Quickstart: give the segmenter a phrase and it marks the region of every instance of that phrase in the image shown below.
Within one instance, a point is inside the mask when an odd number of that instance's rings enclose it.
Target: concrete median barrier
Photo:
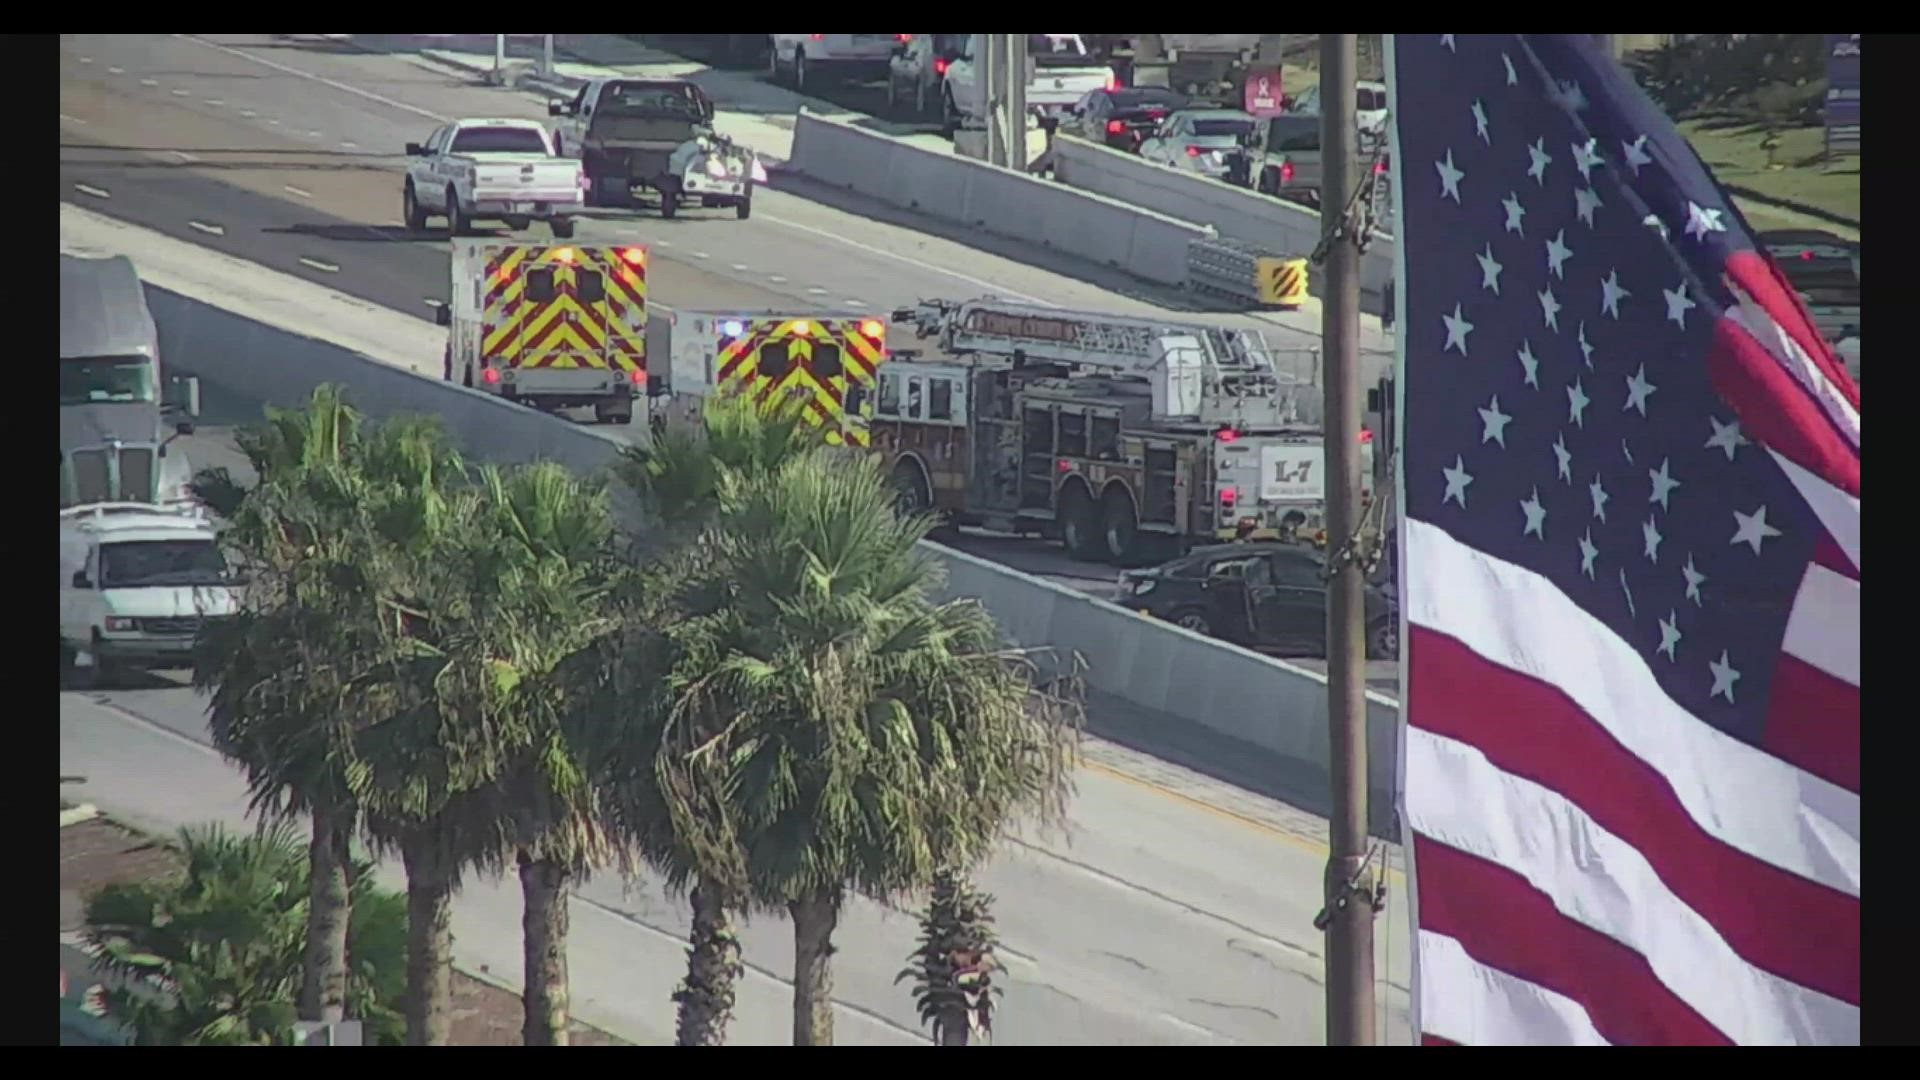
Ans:
[[[443,330],[280,273],[63,205],[62,254],[127,254],[146,281],[165,358],[228,394],[282,406],[299,405],[320,383],[343,383],[355,405],[377,418],[410,412],[439,416],[473,458],[506,463],[546,458],[586,471],[612,463],[621,443],[610,432],[570,423],[438,379]],[[1084,655],[1095,694],[1126,703],[1158,725],[1195,727],[1302,767],[1299,792],[1277,787],[1275,793],[1307,806],[1316,801],[1315,778],[1323,791],[1328,765],[1325,680],[1317,674],[1129,612],[1120,607],[964,553],[928,543],[947,573],[946,596],[978,598],[1015,643]],[[1384,833],[1394,771],[1396,703],[1370,693],[1369,734],[1376,831]]]
[[[1147,208],[1214,229],[1222,237],[1302,256],[1310,255],[1318,243],[1322,226],[1319,212],[1214,179],[1177,170],[1070,135],[1058,135],[1051,150],[1056,178],[1063,185],[1135,207]],[[1362,260],[1363,307],[1379,315],[1385,288],[1394,271],[1394,239],[1384,234],[1375,236]]]
[[[802,110],[798,117],[786,171],[948,223],[1042,245],[1068,255],[1115,268],[1149,281],[1176,286],[1184,284],[1187,243],[1216,235],[1212,228],[960,156],[933,152],[907,142]]]

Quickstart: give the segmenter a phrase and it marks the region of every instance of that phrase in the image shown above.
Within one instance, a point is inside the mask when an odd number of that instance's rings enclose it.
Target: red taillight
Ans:
[[[1200,156],[1202,152],[1202,147],[1189,145],[1185,148],[1187,156],[1196,158]]]
[[[819,42],[824,40],[825,35],[816,33],[808,35],[812,41]]]
[[[1363,444],[1368,444],[1374,441],[1374,433],[1369,429],[1363,428],[1359,435],[1359,441]]]
[[[1812,261],[1815,257],[1813,252],[1809,250],[1802,252],[1800,256],[1802,261]]]
[[[1119,120],[1110,120],[1107,125],[1107,131],[1111,134],[1124,134],[1127,129],[1126,124]]]
[[[1237,489],[1230,487],[1220,489],[1219,498],[1221,504],[1225,507],[1230,508],[1236,504],[1237,500]]]
[[[1295,168],[1291,162],[1283,162],[1280,175],[1283,182],[1291,182],[1295,174]]]
[[[1067,473],[1073,471],[1074,466],[1070,460],[1064,459],[1057,460],[1058,471],[1062,473]]]
[[[1375,164],[1373,171],[1375,175],[1384,175],[1387,171],[1387,163],[1383,160]]]
[[[934,62],[933,68],[936,76],[944,76],[949,68],[949,61],[944,58],[937,58]]]
[[[1117,77],[1113,72],[1109,71],[1106,77],[1105,90],[1112,91],[1119,89],[1119,81]]]
[[[860,325],[860,332],[868,338],[878,340],[884,332],[884,326],[879,320],[869,319],[863,321]]]
[[[914,35],[909,34],[898,34],[897,37],[901,43],[910,43]]]
[[[489,384],[499,384],[501,377],[500,372],[496,369],[492,368],[483,369],[483,381]]]
[[[629,370],[628,374],[630,383],[635,385],[639,385],[643,383],[645,379],[645,372],[641,369],[635,368]]]
[[[1231,443],[1237,441],[1241,434],[1231,427],[1222,427],[1216,431],[1215,435],[1217,440],[1222,443]]]
[[[620,255],[628,263],[636,266],[643,265],[646,257],[645,250],[638,247],[621,248]]]

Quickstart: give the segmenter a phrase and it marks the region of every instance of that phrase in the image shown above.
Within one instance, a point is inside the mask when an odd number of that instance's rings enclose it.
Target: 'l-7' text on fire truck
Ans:
[[[1296,422],[1292,387],[1276,369],[1273,354],[1257,331],[1066,311],[986,299],[957,303],[936,300],[893,313],[895,323],[910,323],[949,360],[898,350],[881,370],[873,407],[872,446],[889,454],[905,507],[936,511],[952,523],[1060,537],[1075,558],[1127,564],[1164,557],[1195,543],[1286,535],[1318,526],[1324,512],[1323,441],[1318,427]],[[1370,444],[1363,449],[1362,473],[1371,476]]]
[[[545,409],[593,406],[598,422],[627,423],[633,418],[634,400],[648,388],[646,356],[648,252],[643,245],[603,246],[558,245],[477,239],[453,241],[451,304],[439,309],[439,322],[450,327],[443,377],[472,388]]]
[[[802,416],[831,444],[867,446],[877,368],[887,359],[885,321],[856,314],[786,314],[771,312],[674,312],[671,324],[671,399],[661,411],[667,416],[688,420],[698,417],[698,400],[716,392],[746,393],[765,406],[784,400],[799,405]]]

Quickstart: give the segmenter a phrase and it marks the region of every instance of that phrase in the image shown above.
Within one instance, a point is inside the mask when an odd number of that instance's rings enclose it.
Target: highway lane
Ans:
[[[61,103],[63,197],[112,216],[312,280],[342,292],[425,320],[448,293],[445,239],[410,235],[398,221],[399,146],[430,131],[433,116],[472,114],[539,117],[539,102],[515,92],[476,87],[403,55],[307,50],[270,35],[233,35],[211,44],[175,36],[63,37]],[[682,307],[730,308],[830,307],[880,311],[929,295],[970,296],[991,288],[1048,303],[1144,313],[1174,313],[1057,274],[774,191],[764,190],[752,222],[709,214],[665,222],[653,217],[612,216],[582,224],[581,239],[648,240],[655,252],[650,285],[657,312]],[[971,533],[958,542],[964,550],[1110,598],[1112,570],[1071,560],[1050,545]],[[1378,662],[1369,668],[1370,686],[1396,694],[1397,667]],[[1262,322],[1271,339],[1311,343],[1310,335]],[[656,356],[665,355],[666,327],[661,319],[649,337]]]
[[[1317,1043],[1322,1036],[1319,935],[1311,929],[1325,853],[1325,821],[1249,790],[1098,738],[1088,738],[1067,835],[1016,834],[981,874],[981,885],[999,897],[996,911],[1010,966],[1007,1005],[997,1036],[1001,1044]],[[842,921],[836,999],[875,1021],[912,1031],[911,999],[891,982],[914,945],[915,923],[903,906],[853,898]],[[127,686],[86,696],[206,744],[205,700],[185,685],[182,672],[134,676]],[[667,898],[657,877],[644,875],[630,887],[608,878],[580,887],[580,897],[676,940],[688,931],[684,906]],[[259,407],[214,386],[206,396],[206,424],[179,445],[197,465],[226,465],[245,483],[252,479],[226,425]],[[1395,903],[1381,918],[1380,977],[1389,1038],[1404,1039],[1408,951],[1405,916],[1398,904],[1404,877],[1392,877]],[[791,938],[783,917],[756,917],[743,931],[747,963],[770,977],[781,977],[790,963]],[[1126,722],[1100,713],[1110,705],[1095,704],[1097,728]]]

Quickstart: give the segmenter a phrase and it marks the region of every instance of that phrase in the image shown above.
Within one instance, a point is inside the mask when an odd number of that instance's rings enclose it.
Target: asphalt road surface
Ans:
[[[513,91],[482,87],[405,54],[361,53],[311,35],[68,35],[61,40],[61,197],[90,209],[292,274],[423,320],[448,296],[449,274],[445,236],[409,234],[399,218],[401,146],[424,138],[442,117],[469,115],[544,117],[540,100]],[[1080,267],[1086,281],[904,227],[897,212],[870,206],[844,211],[786,193],[776,185],[758,193],[755,219],[739,223],[727,212],[696,213],[668,222],[648,214],[612,213],[581,223],[581,242],[646,240],[654,250],[649,289],[656,315],[687,309],[837,308],[883,312],[927,296],[968,297],[991,292],[1091,310],[1171,314],[1166,308],[1101,286],[1141,291]],[[1054,544],[968,532],[956,546],[1003,564],[1111,599],[1113,569],[1070,559]],[[1265,320],[1209,316],[1262,329],[1279,348],[1312,347],[1318,335]],[[1369,663],[1369,686],[1397,698],[1397,665]],[[649,347],[665,356],[667,319],[655,319]],[[1017,257],[1045,262],[1038,252],[1015,252]]]

